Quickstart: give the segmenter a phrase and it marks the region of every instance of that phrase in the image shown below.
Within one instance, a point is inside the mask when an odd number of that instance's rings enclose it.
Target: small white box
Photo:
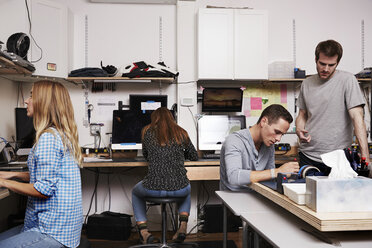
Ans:
[[[306,205],[313,210],[317,212],[372,212],[372,179],[364,177],[359,177],[346,179],[330,178],[323,176],[311,176],[306,178]]]
[[[284,195],[285,195],[290,199],[296,203],[300,205],[305,205],[306,186],[306,184],[304,183],[283,183],[283,185]]]

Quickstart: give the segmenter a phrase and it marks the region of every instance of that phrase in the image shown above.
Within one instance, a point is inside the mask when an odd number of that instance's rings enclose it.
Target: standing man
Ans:
[[[315,57],[316,67],[318,74],[307,78],[302,82],[301,89],[298,99],[297,104],[299,108],[299,113],[296,122],[296,132],[300,140],[300,166],[310,164],[316,166],[324,173],[328,175],[331,169],[322,162],[320,155],[332,151],[349,147],[352,143],[353,128],[359,143],[360,151],[362,157],[366,157],[366,162],[370,162],[366,130],[363,115],[363,108],[365,103],[358,82],[353,74],[344,71],[336,70],[343,53],[342,46],[337,42],[333,40],[319,42],[315,50]]]
[[[227,137],[221,149],[220,168],[220,190],[241,191],[249,191],[250,189],[248,185],[252,183],[271,179],[276,177],[278,172],[285,173],[299,172],[299,166],[297,162],[291,162],[283,164],[280,168],[275,168],[275,162],[274,155],[275,151],[274,144],[281,140],[282,135],[286,133],[293,119],[290,113],[282,106],[274,104],[267,107],[262,113],[257,123],[248,129],[245,129],[235,132]]]

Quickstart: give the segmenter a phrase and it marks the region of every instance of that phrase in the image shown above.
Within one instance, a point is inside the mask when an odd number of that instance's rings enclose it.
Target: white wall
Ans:
[[[12,136],[16,137],[15,136],[15,110],[14,110],[17,105],[17,83],[4,79],[0,78],[0,117],[1,121],[0,122],[0,137],[2,137],[9,141],[12,141]],[[3,144],[1,144],[0,149],[3,149]]]

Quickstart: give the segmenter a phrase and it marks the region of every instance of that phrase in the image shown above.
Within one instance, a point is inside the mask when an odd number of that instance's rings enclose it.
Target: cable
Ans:
[[[204,208],[207,204],[209,200],[210,196],[206,187],[205,188],[205,184],[203,180],[202,182],[202,185],[207,195],[207,199],[203,205],[202,208]]]
[[[91,197],[90,204],[89,203],[89,208],[86,215],[84,220],[84,224],[87,224],[87,219],[88,217],[92,206],[93,200],[94,197],[97,192],[97,189],[99,180],[99,176],[98,169],[96,169],[95,174],[95,185],[93,193]]]
[[[187,234],[188,235],[190,235],[193,230],[197,227],[201,225],[203,223],[198,223],[194,226],[193,226]]]
[[[32,63],[33,63],[37,62],[41,60],[43,56],[43,52],[42,48],[38,45],[32,34],[31,29],[32,29],[32,25],[30,15],[29,9],[28,5],[27,0],[25,0],[25,2],[27,13],[29,24],[29,33],[36,46],[39,48],[41,55],[40,53],[40,58],[38,60],[34,61],[29,61]]]
[[[192,112],[189,106],[187,107],[188,109],[191,114],[191,116],[193,120],[196,131],[197,129],[197,121],[196,121]]]
[[[22,106],[24,106],[25,101],[23,93],[23,85],[24,84],[20,83],[20,92],[22,100]]]
[[[371,113],[371,108],[369,102],[368,96],[369,94],[367,86],[366,88],[363,88],[362,92],[367,106],[368,108],[369,113]]]
[[[168,204],[171,214],[171,221],[173,229],[174,233],[175,232],[177,231],[176,222],[175,213],[173,212],[173,208],[171,203],[169,204]]]
[[[97,132],[99,136],[99,140],[98,149],[100,148],[101,140],[101,134],[98,130]]]
[[[20,82],[18,82],[17,93],[17,107],[19,107],[19,101],[20,87]]]
[[[109,212],[111,208],[111,196],[110,181],[110,176],[111,175],[107,174],[107,179],[108,187],[109,201]]]

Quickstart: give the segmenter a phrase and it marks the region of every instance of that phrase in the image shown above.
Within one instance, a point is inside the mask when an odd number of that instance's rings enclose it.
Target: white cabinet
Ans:
[[[233,77],[233,37],[234,31],[233,26],[234,12],[233,10],[217,9],[199,9],[198,32],[198,71],[199,79],[227,78],[232,79]]]
[[[35,40],[42,50],[42,58],[41,55],[41,50],[36,46],[35,42],[32,42],[31,51],[31,61],[37,61],[41,56],[41,59],[34,63],[36,70],[33,74],[40,75],[58,77],[67,77],[68,73],[68,39],[67,28],[68,24],[67,13],[67,7],[62,4],[50,1],[42,0],[32,0],[31,9],[32,33]]]
[[[268,65],[267,61],[268,53],[268,43],[267,12],[263,10],[229,9],[200,9],[198,23],[198,79],[267,79],[268,75]]]

